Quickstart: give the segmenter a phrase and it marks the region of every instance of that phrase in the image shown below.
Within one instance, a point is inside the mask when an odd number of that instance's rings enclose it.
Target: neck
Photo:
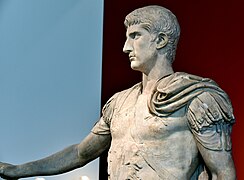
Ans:
[[[174,73],[173,69],[170,63],[169,64],[167,60],[163,60],[165,61],[157,61],[160,62],[155,64],[155,65],[148,74],[143,73],[142,82],[143,87],[142,92],[143,93],[149,93],[151,92],[153,87],[157,80],[158,80],[170,74]]]

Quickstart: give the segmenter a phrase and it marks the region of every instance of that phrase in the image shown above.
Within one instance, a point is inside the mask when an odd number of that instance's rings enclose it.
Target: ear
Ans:
[[[168,37],[165,33],[161,32],[157,34],[159,35],[158,36],[156,42],[157,45],[156,46],[157,49],[160,49],[166,46],[168,42]]]

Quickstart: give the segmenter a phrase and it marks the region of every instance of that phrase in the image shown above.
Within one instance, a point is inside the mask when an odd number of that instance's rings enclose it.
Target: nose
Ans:
[[[133,51],[132,41],[131,43],[131,41],[127,39],[124,45],[123,50],[124,53],[131,53],[129,52]]]

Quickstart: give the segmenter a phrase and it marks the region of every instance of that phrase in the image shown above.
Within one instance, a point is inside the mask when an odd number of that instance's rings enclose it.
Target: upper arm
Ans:
[[[94,159],[98,157],[106,150],[110,147],[111,139],[111,138],[110,134],[101,135],[97,134],[94,134],[92,131],[78,146],[78,154],[82,161],[85,161],[85,163],[89,162]]]
[[[110,98],[104,106],[102,110],[102,116],[101,118],[95,125],[92,129],[90,134],[78,145],[78,151],[79,155],[82,159],[86,161],[91,159],[92,160],[98,157],[106,150],[110,147],[111,140],[110,125],[113,115],[115,104],[117,98],[117,94],[116,94]]]
[[[208,92],[204,92],[193,100],[190,104],[187,113],[189,125],[193,134],[194,134],[199,151],[201,154],[206,165],[210,171],[213,177],[216,176],[221,179],[225,179],[220,177],[220,175],[228,179],[235,178],[235,171],[234,164],[232,159],[231,150],[231,134],[232,126],[234,122],[234,118],[231,105],[229,101],[226,97],[222,97],[215,93]]]
[[[232,157],[231,151],[221,150],[223,151],[216,151],[208,149],[207,149],[200,144],[198,144],[198,148],[206,165],[210,172],[211,173],[212,179],[219,179],[234,180],[236,179],[236,175],[234,163]]]

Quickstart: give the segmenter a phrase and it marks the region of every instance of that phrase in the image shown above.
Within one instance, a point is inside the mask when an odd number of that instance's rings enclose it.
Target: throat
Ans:
[[[170,72],[164,73],[164,75],[159,76],[152,78],[149,77],[144,74],[143,75],[142,88],[141,93],[147,95],[151,94],[155,87],[155,86],[159,80],[160,80],[169,76],[175,72],[172,71],[168,71]]]
[[[152,80],[148,81],[143,81],[142,86],[141,94],[143,95],[147,95],[151,94],[153,90],[156,83],[156,80]]]

